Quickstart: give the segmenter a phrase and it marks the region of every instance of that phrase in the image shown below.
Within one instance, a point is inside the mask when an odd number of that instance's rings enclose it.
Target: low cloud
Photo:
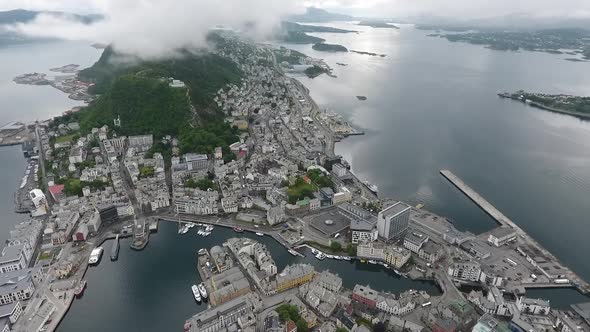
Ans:
[[[280,23],[281,19],[288,15],[305,11],[302,2],[295,0],[222,0],[218,1],[204,0],[105,0],[100,5],[99,11],[105,19],[89,24],[81,23],[73,18],[46,14],[38,15],[34,21],[24,24],[18,24],[8,27],[13,31],[26,36],[59,38],[69,40],[84,40],[112,44],[118,51],[139,56],[147,59],[173,56],[175,51],[181,48],[197,49],[206,47],[206,36],[210,29],[218,26],[239,29],[247,25],[251,27],[250,32],[259,36],[270,34]]]

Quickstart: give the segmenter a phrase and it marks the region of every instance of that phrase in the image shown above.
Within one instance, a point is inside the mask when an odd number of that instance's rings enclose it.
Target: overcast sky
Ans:
[[[312,5],[360,16],[382,16],[403,17],[421,15],[428,15],[477,18],[506,15],[515,13],[539,16],[559,16],[590,17],[590,0],[295,0],[303,5]],[[113,1],[107,0],[0,0],[0,10],[7,10],[17,8],[52,10],[61,10],[87,13],[90,12],[108,13],[112,8]],[[193,0],[191,2],[196,3],[205,1],[220,4],[224,2],[236,2],[229,0]],[[181,5],[186,1],[170,0],[165,0],[171,4]],[[294,2],[289,0],[271,0],[275,3]],[[146,3],[159,2],[155,0],[144,0],[140,2]],[[138,3],[134,0],[121,0],[120,2]],[[238,0],[245,5],[253,0]]]
[[[428,15],[466,20],[515,14],[529,25],[538,26],[538,21],[526,21],[532,18],[549,17],[590,18],[590,0],[0,0],[0,11],[18,8],[103,14],[105,19],[89,25],[50,15],[40,15],[34,22],[7,27],[12,31],[33,37],[53,37],[75,40],[85,40],[112,44],[121,51],[147,57],[171,56],[170,51],[181,48],[200,49],[206,46],[206,35],[211,27],[218,25],[239,28],[247,23],[256,22],[255,36],[269,37],[283,18],[291,14],[299,14],[305,12],[305,6],[317,6],[333,11],[359,16],[393,17],[401,19]]]

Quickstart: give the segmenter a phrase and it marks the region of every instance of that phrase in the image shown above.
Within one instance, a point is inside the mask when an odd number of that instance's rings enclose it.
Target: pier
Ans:
[[[112,244],[110,256],[111,260],[114,261],[118,259],[118,257],[120,246],[119,239],[119,235],[117,234],[113,243]]]
[[[526,235],[515,223],[497,209],[490,203],[480,195],[474,190],[466,184],[458,177],[449,170],[441,170],[440,173],[442,175],[476,204],[490,216],[503,226],[507,226],[511,227],[517,231],[521,235]]]
[[[551,253],[537,242],[523,230],[519,227],[510,219],[498,210],[494,206],[461,180],[460,178],[448,170],[441,170],[440,173],[444,177],[469,198],[484,211],[499,223],[501,226],[510,227],[516,231],[518,236],[522,239],[523,244],[533,249],[539,256],[543,256],[554,264],[554,267],[560,267],[565,271],[565,275],[570,283],[566,286],[575,287],[581,294],[590,294],[590,284],[579,276],[573,271],[561,263],[558,258]],[[534,284],[526,285],[527,288],[546,288],[567,287],[557,283],[549,284]]]

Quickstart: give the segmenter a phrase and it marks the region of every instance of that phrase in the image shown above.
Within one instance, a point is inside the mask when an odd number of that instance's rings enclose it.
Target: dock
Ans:
[[[514,229],[525,245],[534,249],[540,256],[543,255],[552,262],[555,266],[560,267],[565,271],[565,275],[570,283],[566,286],[575,287],[581,294],[590,294],[590,284],[579,276],[573,271],[560,262],[558,258],[556,257],[536,241],[510,219],[498,210],[494,206],[461,180],[460,178],[448,170],[441,170],[440,173],[443,176],[477,205],[485,212],[494,219],[502,226]],[[556,283],[549,284],[527,284],[525,288],[547,288],[566,287]]]
[[[519,227],[511,220],[497,209],[490,203],[480,195],[474,190],[466,184],[458,177],[449,170],[441,170],[440,173],[442,175],[457,188],[462,192],[484,211],[501,225],[511,227],[517,231],[521,235],[526,235],[524,231]]]
[[[110,257],[112,261],[114,261],[118,259],[118,257],[120,246],[119,239],[119,235],[117,234],[113,243],[111,249]]]

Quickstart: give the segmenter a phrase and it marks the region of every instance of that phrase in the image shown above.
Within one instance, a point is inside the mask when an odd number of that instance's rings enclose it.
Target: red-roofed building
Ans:
[[[285,325],[285,332],[297,332],[297,327],[294,321],[292,320],[288,320]]]
[[[64,197],[63,188],[64,190],[64,185],[62,184],[57,184],[59,185],[55,185],[51,186],[48,188],[52,197],[55,200],[53,201],[59,202],[60,199]]]
[[[311,180],[307,175],[304,175],[303,178],[304,182],[308,184],[311,184],[312,181]]]

